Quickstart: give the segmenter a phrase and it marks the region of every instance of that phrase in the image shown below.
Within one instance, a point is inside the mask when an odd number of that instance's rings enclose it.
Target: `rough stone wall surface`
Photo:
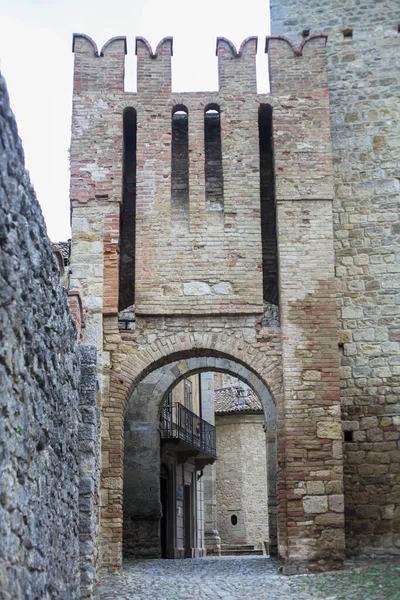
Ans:
[[[268,540],[268,506],[266,501],[267,493],[266,452],[265,434],[263,429],[264,419],[263,415],[251,415],[229,414],[216,416],[217,454],[218,459],[216,465],[217,469],[216,480],[218,527],[222,545],[252,544],[258,549],[263,549],[263,542]],[[231,519],[233,515],[237,517],[237,524],[232,524]]]
[[[95,346],[79,345],[81,370],[79,394],[79,409],[80,413],[79,434],[79,532],[80,554],[80,600],[90,599],[93,589],[93,585],[96,579],[96,567],[98,552],[97,548],[99,492],[100,456],[100,414],[97,404],[96,350]]]
[[[76,332],[68,306],[66,293],[59,280],[59,274],[41,212],[24,166],[24,156],[15,121],[10,109],[4,79],[0,79],[0,390],[0,596],[6,600],[33,598],[66,600],[79,597],[78,491],[79,487],[78,452],[78,403],[79,363]]]
[[[400,233],[399,202],[400,198],[399,93],[400,5],[396,0],[368,1],[271,0],[272,33],[287,35],[297,44],[303,30],[328,32],[327,65],[333,150],[335,197],[334,201],[335,255],[338,301],[342,419],[345,433],[345,498],[347,542],[348,549],[381,548],[395,552],[400,550],[400,362],[399,353],[400,331],[400,255],[399,251]]]

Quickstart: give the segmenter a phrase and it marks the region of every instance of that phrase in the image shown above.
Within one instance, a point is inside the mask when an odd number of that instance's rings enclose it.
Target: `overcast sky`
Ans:
[[[126,90],[135,92],[136,72],[134,45],[135,36],[146,37],[154,49],[161,38],[170,35],[174,38],[173,91],[193,91],[214,90],[218,88],[215,43],[217,36],[228,37],[238,48],[245,37],[258,34],[259,39],[257,63],[259,91],[267,91],[267,62],[264,53],[264,40],[269,31],[268,0],[206,0],[200,1],[184,0],[55,0],[0,0],[0,68],[7,81],[12,109],[16,117],[26,156],[26,164],[45,216],[49,235],[54,242],[70,237],[68,188],[69,184],[68,148],[70,143],[73,56],[71,49],[73,32],[85,33],[93,38],[99,48],[111,37],[125,34],[128,39],[128,55],[126,59]]]

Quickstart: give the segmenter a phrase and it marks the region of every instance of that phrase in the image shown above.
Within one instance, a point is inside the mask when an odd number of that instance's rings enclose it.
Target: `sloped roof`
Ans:
[[[214,390],[215,413],[220,414],[240,412],[254,412],[259,413],[263,411],[261,403],[257,395],[249,387],[247,390],[247,396],[243,397],[239,397],[240,386],[230,386]]]
[[[53,248],[54,248],[58,249],[61,253],[63,257],[64,263],[64,265],[67,265],[69,260],[70,254],[71,239],[67,241],[53,242]]]

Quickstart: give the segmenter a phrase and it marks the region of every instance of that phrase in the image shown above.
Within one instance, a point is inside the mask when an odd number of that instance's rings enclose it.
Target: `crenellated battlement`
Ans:
[[[143,93],[152,95],[156,92],[161,95],[166,96],[171,94],[172,77],[171,68],[171,58],[173,54],[173,37],[165,37],[158,44],[154,53],[148,41],[142,37],[137,37],[136,42],[137,70],[137,84],[138,94]]]
[[[309,35],[303,39],[299,46],[295,46],[291,39],[286,36],[281,35],[277,34],[272,34],[266,37],[265,49],[265,53],[268,53],[271,40],[272,41],[277,40],[286,42],[293,51],[295,56],[302,56],[304,48],[307,43],[312,40],[321,39],[324,46],[326,45],[327,40],[328,36],[327,33],[316,33]]]
[[[92,38],[84,34],[74,34],[72,49],[75,54],[75,86],[82,91],[124,90],[124,71],[127,48],[126,38],[122,36],[114,37],[107,41],[100,50]],[[230,40],[224,37],[218,37],[216,41],[216,54],[218,61],[219,89],[221,93],[257,94],[256,57],[259,39],[255,36],[250,36],[243,41],[238,49]],[[154,52],[148,40],[142,37],[136,37],[135,51],[137,58],[137,93],[149,98],[154,96],[167,97],[172,94],[172,80],[171,59],[173,55],[173,38],[169,36],[161,39]],[[270,35],[266,37],[265,50],[268,54],[271,68],[271,56],[274,63],[275,79],[270,83],[274,85],[286,77],[287,59],[300,57],[311,58],[316,54],[321,55],[321,50],[326,47],[327,33],[314,33],[304,38],[297,47],[290,38],[280,35]],[[297,71],[308,70],[303,63],[295,66]]]
[[[114,89],[123,90],[124,82],[124,66],[127,49],[126,37],[120,36],[112,38],[104,44],[100,51],[93,39],[84,34],[74,34],[72,48],[75,55],[75,81],[81,90],[93,90]],[[238,50],[231,41],[223,37],[217,37],[216,54],[218,61],[219,87],[220,91],[239,87],[245,93],[256,93],[256,59],[258,39],[255,35],[244,39]],[[161,40],[154,51],[148,40],[142,37],[136,37],[135,52],[137,59],[137,88],[138,94],[150,95],[155,93],[166,96],[171,94],[171,59],[173,55],[173,37],[166,37]]]
[[[258,41],[257,37],[253,36],[245,39],[242,43],[238,51],[233,43],[229,40],[223,37],[217,37],[216,53],[218,60],[219,88],[221,90],[240,86],[241,93],[248,92],[256,93],[257,86],[256,69],[256,57]]]
[[[122,36],[114,37],[107,41],[99,53],[97,44],[88,36],[84,34],[74,34],[73,39],[72,50],[75,55],[74,68],[74,91],[100,91],[106,89],[108,90],[123,91],[124,87],[124,79],[125,57],[127,50],[126,38]]]
[[[298,47],[286,36],[273,34],[266,37],[265,51],[268,55],[270,79],[270,89],[272,94],[278,95],[294,94],[299,97],[309,97],[312,89],[312,94],[321,94],[326,96],[327,92],[326,57],[326,51],[327,33],[316,33],[306,36]],[[319,86],[314,85],[318,80]]]
[[[164,37],[158,44],[154,53],[150,44],[145,38],[141,37],[136,37],[136,41],[135,50],[136,55],[141,55],[142,45],[146,48],[151,59],[155,59],[162,55],[173,56],[173,37]]]
[[[76,50],[82,51],[82,49],[87,48],[90,53],[90,48],[96,57],[104,57],[106,50],[116,42],[123,42],[124,46],[124,54],[127,54],[126,36],[117,36],[109,39],[103,46],[100,52],[98,51],[98,47],[94,40],[85,34],[74,33],[73,36],[72,50],[73,54]]]

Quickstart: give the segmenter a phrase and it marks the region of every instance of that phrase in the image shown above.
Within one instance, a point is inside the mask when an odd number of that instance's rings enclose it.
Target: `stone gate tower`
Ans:
[[[269,443],[269,498],[270,529],[283,562],[298,567],[324,568],[341,564],[344,548],[341,429],[332,210],[333,180],[325,49],[326,34],[306,35],[299,46],[276,34],[267,39],[271,81],[271,95],[257,95],[255,61],[257,38],[247,38],[238,51],[225,37],[217,40],[219,90],[212,93],[173,93],[171,89],[172,38],[162,39],[154,53],[144,38],[137,38],[138,78],[137,93],[124,93],[125,38],[112,38],[100,51],[86,35],[74,35],[75,65],[71,157],[72,285],[81,292],[86,312],[86,340],[97,345],[102,419],[102,467],[100,521],[100,553],[102,568],[115,569],[121,565],[123,510],[130,512],[126,502],[123,507],[124,474],[140,452],[151,458],[154,469],[129,483],[143,498],[140,511],[131,521],[139,537],[146,531],[156,555],[160,515],[158,460],[159,454],[158,417],[162,398],[181,377],[200,370],[221,370],[240,377],[258,393],[263,404]],[[134,454],[124,457],[124,439]],[[271,318],[279,309],[280,323]],[[277,471],[276,486],[271,475]]]

